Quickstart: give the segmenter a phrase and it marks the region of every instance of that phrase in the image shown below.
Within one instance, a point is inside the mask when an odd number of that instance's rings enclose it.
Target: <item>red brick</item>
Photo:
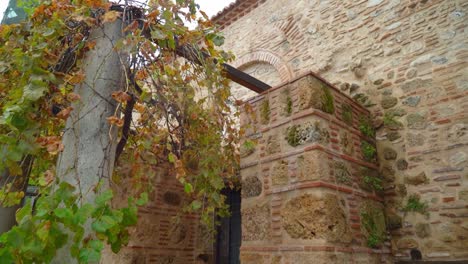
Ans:
[[[446,203],[455,201],[455,197],[445,197],[441,200]]]

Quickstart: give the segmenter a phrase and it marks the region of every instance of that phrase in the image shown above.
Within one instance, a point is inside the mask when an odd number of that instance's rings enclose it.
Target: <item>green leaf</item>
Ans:
[[[45,244],[40,241],[34,239],[30,239],[26,241],[26,243],[21,248],[24,253],[22,254],[27,255],[31,254],[34,255],[38,255],[42,253],[43,253],[44,248]]]
[[[47,28],[43,33],[42,35],[46,37],[48,37],[54,34],[55,32],[56,31],[52,28]]]
[[[118,223],[121,223],[123,219],[124,215],[122,211],[118,210],[113,210],[112,215],[113,219]]]
[[[127,226],[135,225],[136,224],[138,220],[137,215],[137,208],[134,206],[128,206],[130,207],[121,209],[123,216],[122,225]]]
[[[117,223],[111,216],[105,215],[101,218],[101,219],[104,224],[105,222],[106,227],[109,228],[110,228],[116,225]]]
[[[73,213],[70,208],[65,208],[61,207],[63,208],[57,208],[54,210],[54,214],[59,218],[64,219],[69,219],[73,217]]]
[[[117,253],[119,252],[122,247],[122,243],[118,242],[114,243],[113,244],[112,242],[111,247],[112,252]]]
[[[8,264],[15,263],[13,257],[7,248],[0,248],[0,264]]]
[[[136,203],[138,206],[142,206],[146,204],[147,204],[148,200],[148,194],[147,192],[143,192],[140,196],[140,197],[136,202]]]
[[[97,196],[95,201],[97,206],[103,206],[109,201],[113,198],[113,194],[112,190],[109,189],[103,192],[98,196]]]
[[[176,45],[175,40],[173,37],[169,37],[168,40],[168,47],[172,49],[175,49]]]
[[[86,222],[86,221],[95,209],[93,205],[89,204],[84,204],[83,206],[78,209],[75,215],[75,221],[80,224],[82,224]]]
[[[200,201],[196,200],[194,200],[191,204],[191,206],[193,210],[197,210],[201,208],[202,204]]]
[[[75,187],[70,184],[66,182],[61,182],[59,186],[59,187],[54,194],[54,199],[56,199],[58,201],[67,201],[74,200],[74,193]]]
[[[101,253],[93,249],[87,248],[83,248],[82,250],[81,248],[79,255],[79,259],[80,263],[84,263],[99,262],[101,257]]]
[[[176,159],[176,157],[171,151],[168,155],[168,158],[169,162],[174,163],[175,163]]]
[[[23,153],[19,147],[15,145],[12,145],[8,150],[8,159],[15,162],[19,162],[21,161],[23,157]]]
[[[23,90],[23,95],[26,100],[35,101],[36,101],[41,98],[48,89],[46,85],[45,87],[45,84],[39,85],[40,84],[35,84],[29,83],[31,84],[26,85]]]
[[[97,232],[103,233],[107,230],[106,226],[104,222],[98,220],[98,221],[93,222],[91,226],[93,227],[91,228]]]
[[[30,218],[32,211],[32,207],[31,203],[27,203],[24,207],[19,210],[18,211],[16,214],[16,219],[17,223],[22,223],[24,219],[25,220],[27,219],[26,216],[29,216]]]
[[[42,224],[40,228],[37,230],[36,234],[41,241],[45,242],[49,236],[50,225],[50,221],[46,221],[46,222]]]
[[[103,233],[105,232],[112,227],[118,223],[111,217],[106,215],[102,217],[100,218],[102,219],[95,221],[96,222],[92,223],[92,227],[95,231]]]
[[[75,258],[77,258],[79,256],[80,248],[80,243],[75,243],[71,246],[70,250],[71,256]]]
[[[193,186],[189,183],[185,183],[184,186],[184,191],[187,193],[192,193],[193,191]]]
[[[89,247],[94,250],[99,252],[99,251],[103,250],[104,246],[103,242],[99,240],[91,240],[89,243]]]
[[[154,39],[164,39],[166,37],[166,33],[165,35],[164,32],[156,28],[151,31],[151,37]]]
[[[224,37],[219,35],[215,35],[212,39],[214,45],[218,46],[222,46],[224,43]]]
[[[50,206],[51,204],[50,202],[41,197],[41,198],[38,199],[36,203],[36,210],[35,214],[37,217],[41,217],[47,215],[51,210]]]
[[[8,245],[13,248],[19,248],[23,246],[24,242],[25,235],[21,231],[18,226],[16,226],[6,233],[6,240],[8,241]]]
[[[21,131],[22,131],[27,128],[29,122],[28,121],[24,115],[20,113],[15,113],[11,115],[9,119],[7,119],[7,123]]]

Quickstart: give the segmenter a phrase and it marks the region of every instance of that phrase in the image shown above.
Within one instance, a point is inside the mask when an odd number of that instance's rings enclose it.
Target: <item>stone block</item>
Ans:
[[[288,162],[284,160],[280,160],[280,161],[275,162],[271,169],[270,178],[271,176],[271,182],[273,186],[282,185],[286,185],[289,181],[289,175],[288,177],[289,171],[288,166]]]
[[[337,183],[342,184],[350,185],[352,182],[351,174],[347,166],[344,162],[339,161],[335,161],[334,164],[334,173],[335,179]]]
[[[415,226],[415,231],[416,235],[420,238],[425,238],[429,236],[431,234],[430,229],[430,225],[426,223],[417,223]]]
[[[402,227],[402,218],[394,212],[387,210],[386,215],[386,224],[388,229],[390,230],[394,230],[398,229]]]
[[[384,148],[383,153],[384,158],[387,160],[395,160],[397,157],[397,153],[394,149],[390,148],[386,147],[388,148]]]
[[[244,264],[267,264],[266,260],[265,259],[262,255],[258,254],[250,253],[241,253],[240,258],[241,263]]]
[[[460,200],[467,202],[468,202],[468,189],[462,189],[464,190],[460,190],[458,194]]]
[[[280,146],[279,137],[277,134],[272,134],[267,137],[266,144],[266,153],[269,155],[279,153],[281,150]]]
[[[321,151],[312,151],[304,153],[303,155],[297,157],[297,164],[298,168],[297,171],[297,177],[298,181],[310,181],[319,180],[324,178],[328,178],[330,173],[330,169],[328,163],[328,158],[327,154]]]
[[[248,198],[258,196],[261,194],[262,190],[262,183],[258,177],[256,176],[248,176],[243,179],[242,184],[242,198]]]
[[[329,142],[329,133],[328,131],[321,122],[317,120],[312,123],[306,123],[302,125],[293,125],[289,127],[285,130],[285,139],[291,147],[296,147],[300,145],[311,143],[318,143],[325,144]]]
[[[419,246],[418,242],[414,239],[410,238],[403,238],[399,240],[398,239],[397,244],[396,243],[398,249],[414,249],[419,247]]]
[[[333,113],[334,109],[333,103],[333,98],[330,92],[328,87],[315,77],[311,76],[307,76],[296,81],[292,84],[292,88],[298,90],[298,102],[299,110],[303,110],[311,108],[320,110],[329,113]]]
[[[382,108],[387,109],[394,107],[398,103],[398,99],[394,97],[386,96],[382,98],[381,104]]]
[[[281,213],[282,217],[282,225],[287,234],[294,239],[304,239],[308,240],[315,239],[325,239],[330,242],[338,242],[347,243],[351,242],[351,233],[347,221],[346,215],[337,196],[325,193],[324,197],[320,197],[310,194],[305,194],[288,201]]]
[[[422,172],[416,175],[406,175],[404,179],[405,183],[408,184],[415,185],[419,185],[427,182],[428,180],[426,176],[425,172]]]
[[[260,241],[269,239],[271,232],[271,220],[270,207],[268,203],[258,204],[252,207],[242,209],[242,237],[243,241]]]

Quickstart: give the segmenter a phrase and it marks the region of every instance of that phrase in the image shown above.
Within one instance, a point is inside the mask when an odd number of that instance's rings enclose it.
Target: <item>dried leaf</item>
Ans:
[[[119,92],[113,92],[112,94],[112,98],[117,101],[121,103],[130,101],[133,98],[130,95],[125,92],[121,91],[117,91]]]
[[[72,102],[75,101],[77,101],[81,99],[80,95],[79,95],[75,93],[71,93],[67,95],[67,99]]]
[[[181,160],[176,160],[175,163],[175,169],[176,175],[176,179],[178,179],[182,178],[186,176],[186,172],[183,165]]]
[[[48,170],[44,173],[45,181],[46,186],[50,185],[54,180],[55,178],[54,172],[50,170]]]
[[[37,139],[37,142],[42,146],[40,147],[46,148],[46,149],[50,154],[55,155],[62,151],[64,149],[64,145],[61,142],[61,138],[57,136],[51,136],[47,137],[41,137]]]
[[[103,23],[114,22],[119,16],[120,18],[120,12],[114,11],[108,11],[103,15],[102,20]]]
[[[56,116],[61,119],[66,119],[68,118],[70,114],[73,109],[73,107],[69,106],[69,107],[62,109]]]
[[[108,117],[107,120],[111,125],[115,125],[119,127],[122,127],[124,123],[124,120],[119,118],[115,116],[110,116],[112,117]]]
[[[65,79],[67,82],[73,85],[75,85],[81,83],[85,78],[85,77],[84,73],[80,71],[80,72],[73,73],[72,75],[67,75]]]
[[[95,49],[94,48],[96,45],[96,41],[88,41],[86,44],[86,48],[89,50]]]
[[[145,107],[143,104],[138,103],[136,104],[135,104],[134,108],[140,113],[144,113],[146,108]]]

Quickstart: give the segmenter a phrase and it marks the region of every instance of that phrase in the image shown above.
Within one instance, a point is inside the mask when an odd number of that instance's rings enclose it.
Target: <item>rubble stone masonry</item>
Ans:
[[[248,0],[222,13],[214,19],[223,29],[226,39],[223,48],[237,54],[235,65],[276,88],[251,100],[257,119],[248,126],[244,115],[243,124],[249,133],[255,125],[261,133],[248,135],[259,142],[254,152],[244,149],[242,163],[242,179],[249,184],[242,203],[243,228],[242,263],[345,263],[349,259],[362,263],[411,259],[421,254],[422,260],[468,260],[468,0]],[[369,115],[372,125],[376,130],[377,161],[366,161],[360,152],[370,150],[375,141],[362,136],[367,127],[361,116]],[[386,223],[386,235],[390,239],[373,249],[368,247],[369,237],[379,237],[382,221]],[[311,76],[298,79],[310,70],[339,88],[340,93],[329,86],[331,94],[324,94],[321,89],[323,81]],[[363,176],[382,179],[384,207],[380,204],[381,198],[371,189],[379,184]],[[234,85],[234,91],[240,99],[252,98],[254,94]],[[323,99],[334,97],[334,112],[329,111],[329,106]],[[363,228],[363,214],[372,220],[366,221]],[[363,139],[371,145],[362,145]],[[365,109],[353,102],[359,102]]]

